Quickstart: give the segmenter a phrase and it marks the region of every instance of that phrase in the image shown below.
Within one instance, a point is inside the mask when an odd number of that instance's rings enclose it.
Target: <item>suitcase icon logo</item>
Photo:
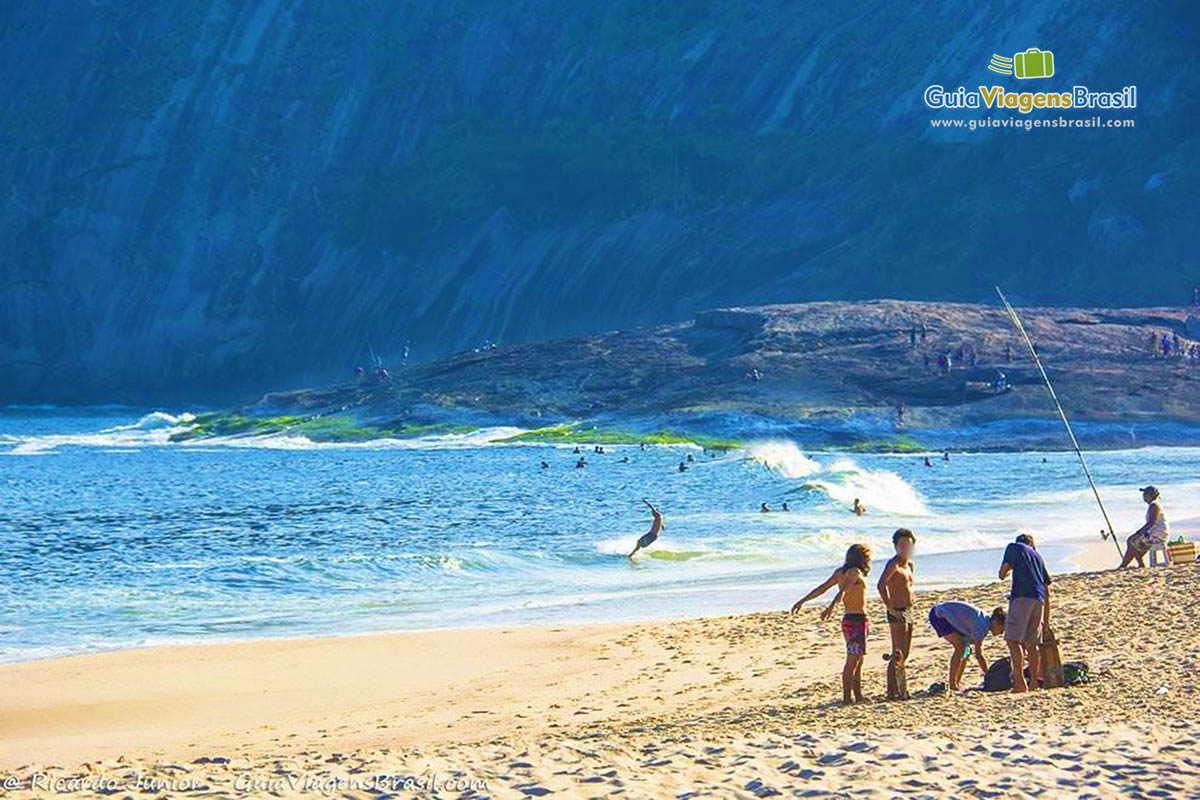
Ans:
[[[1001,74],[1012,75],[1019,79],[1047,78],[1054,75],[1054,59],[1052,51],[1044,51],[1037,48],[1030,48],[1025,51],[1017,53],[1011,58],[994,54],[989,62],[988,69]]]

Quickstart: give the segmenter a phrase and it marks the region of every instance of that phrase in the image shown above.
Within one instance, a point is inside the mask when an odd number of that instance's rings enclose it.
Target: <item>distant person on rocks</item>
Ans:
[[[1154,485],[1141,489],[1143,501],[1147,503],[1147,511],[1144,525],[1128,538],[1125,554],[1120,568],[1128,567],[1133,560],[1137,561],[1139,566],[1145,567],[1144,556],[1150,551],[1165,545],[1169,537],[1169,526],[1160,502],[1160,492]]]
[[[643,499],[643,501],[649,508],[652,514],[652,521],[650,530],[637,540],[634,550],[629,554],[628,558],[632,559],[635,554],[640,550],[648,547],[656,541],[661,530],[665,529],[665,522],[663,516],[659,510],[647,500]]]
[[[1051,580],[1041,555],[1037,552],[1032,535],[1023,534],[1006,547],[999,573],[1000,581],[1012,574],[1012,585],[1004,635],[1010,651],[1013,692],[1018,693],[1038,688],[1041,675],[1040,640],[1050,632],[1050,590]],[[1029,683],[1024,680],[1024,664],[1027,659],[1029,666]]]

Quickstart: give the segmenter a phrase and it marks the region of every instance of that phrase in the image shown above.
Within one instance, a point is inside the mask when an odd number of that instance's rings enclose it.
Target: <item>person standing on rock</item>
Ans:
[[[643,499],[643,501],[649,508],[653,516],[650,530],[637,540],[634,550],[629,554],[628,558],[632,559],[635,554],[640,550],[648,547],[656,541],[659,536],[660,531],[665,528],[665,522],[660,511],[647,500]]]

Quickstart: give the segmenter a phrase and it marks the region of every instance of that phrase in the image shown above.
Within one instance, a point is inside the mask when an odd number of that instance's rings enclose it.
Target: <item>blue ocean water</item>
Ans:
[[[1035,534],[1053,569],[1068,569],[1079,539],[1097,539],[1102,520],[1073,453],[958,454],[925,468],[921,456],[805,454],[789,441],[766,441],[720,455],[685,446],[581,448],[590,465],[576,470],[573,446],[496,445],[511,429],[432,439],[332,445],[286,436],[167,443],[187,423],[172,414],[115,409],[92,412],[10,409],[0,414],[0,661],[161,643],[489,625],[665,618],[785,608],[838,563],[850,542],[868,541],[882,564],[896,526],[917,532],[920,580],[927,587],[994,578],[1001,547],[1020,531]],[[1169,520],[1184,527],[1200,518],[1200,447],[1092,452],[1090,462],[1117,530],[1131,532],[1145,515],[1137,487],[1153,481],[1162,489]],[[642,497],[662,507],[668,524],[658,544],[633,561],[624,556],[650,524]],[[856,496],[870,509],[861,519],[849,512]],[[786,500],[791,512],[759,513],[760,502],[776,510]]]

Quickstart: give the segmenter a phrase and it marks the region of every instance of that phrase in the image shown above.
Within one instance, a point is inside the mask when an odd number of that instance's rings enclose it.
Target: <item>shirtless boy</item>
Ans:
[[[829,578],[792,606],[791,613],[796,615],[805,603],[822,595],[836,584],[838,591],[832,602],[821,614],[821,620],[827,620],[840,600],[844,605],[842,628],[847,654],[842,673],[843,704],[864,700],[861,688],[861,668],[864,657],[869,626],[865,612],[865,577],[870,571],[871,553],[867,544],[854,544],[848,548],[844,564],[833,572]]]
[[[908,529],[902,528],[895,531],[892,538],[896,555],[887,562],[877,585],[877,590],[887,609],[887,620],[890,629],[892,653],[900,651],[906,661],[910,653],[915,620],[914,597],[915,563],[911,560],[915,547],[915,535]]]

